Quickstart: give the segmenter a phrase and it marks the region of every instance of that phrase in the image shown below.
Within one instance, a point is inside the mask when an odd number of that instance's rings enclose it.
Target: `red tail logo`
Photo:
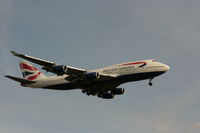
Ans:
[[[20,67],[21,69],[25,69],[33,71],[37,71],[38,69],[33,66],[30,66],[26,64],[22,63],[21,62]]]

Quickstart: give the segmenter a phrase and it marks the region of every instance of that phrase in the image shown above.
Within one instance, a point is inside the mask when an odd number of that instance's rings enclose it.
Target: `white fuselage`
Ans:
[[[165,72],[169,70],[169,66],[166,65],[162,63],[158,62],[154,60],[143,60],[141,61],[124,63],[106,67],[94,70],[91,70],[91,72],[96,72],[104,74],[107,74],[115,76],[116,77],[111,80],[108,80],[106,83],[110,81],[111,82],[119,82],[119,84],[126,83],[126,82],[142,80],[148,79],[152,79],[155,77],[160,75]],[[26,84],[22,86],[37,88],[47,88],[50,86],[60,86],[64,87],[63,90],[68,89],[73,89],[81,87],[82,86],[77,86],[76,83],[77,79],[75,80],[67,80],[68,75],[64,74],[66,75],[58,76],[56,76],[46,77],[40,80],[35,83],[31,84]],[[97,80],[93,82],[100,82]],[[105,81],[100,81],[103,82]]]

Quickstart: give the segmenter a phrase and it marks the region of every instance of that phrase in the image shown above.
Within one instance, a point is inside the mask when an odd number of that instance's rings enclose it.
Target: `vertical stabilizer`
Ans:
[[[19,63],[22,73],[22,74],[24,78],[24,79],[34,81],[36,81],[46,77],[45,75],[32,65],[27,61],[23,60],[24,61],[20,61]]]

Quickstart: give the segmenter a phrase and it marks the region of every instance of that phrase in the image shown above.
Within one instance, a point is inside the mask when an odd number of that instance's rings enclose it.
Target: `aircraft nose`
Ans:
[[[171,68],[167,65],[165,65],[166,72],[167,71]]]

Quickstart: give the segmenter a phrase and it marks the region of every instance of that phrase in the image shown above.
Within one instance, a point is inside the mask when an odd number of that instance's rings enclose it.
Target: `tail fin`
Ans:
[[[24,78],[24,79],[34,81],[36,81],[46,77],[45,75],[36,68],[33,66],[27,61],[23,61],[25,60],[19,62],[19,63],[22,73],[22,74]]]

